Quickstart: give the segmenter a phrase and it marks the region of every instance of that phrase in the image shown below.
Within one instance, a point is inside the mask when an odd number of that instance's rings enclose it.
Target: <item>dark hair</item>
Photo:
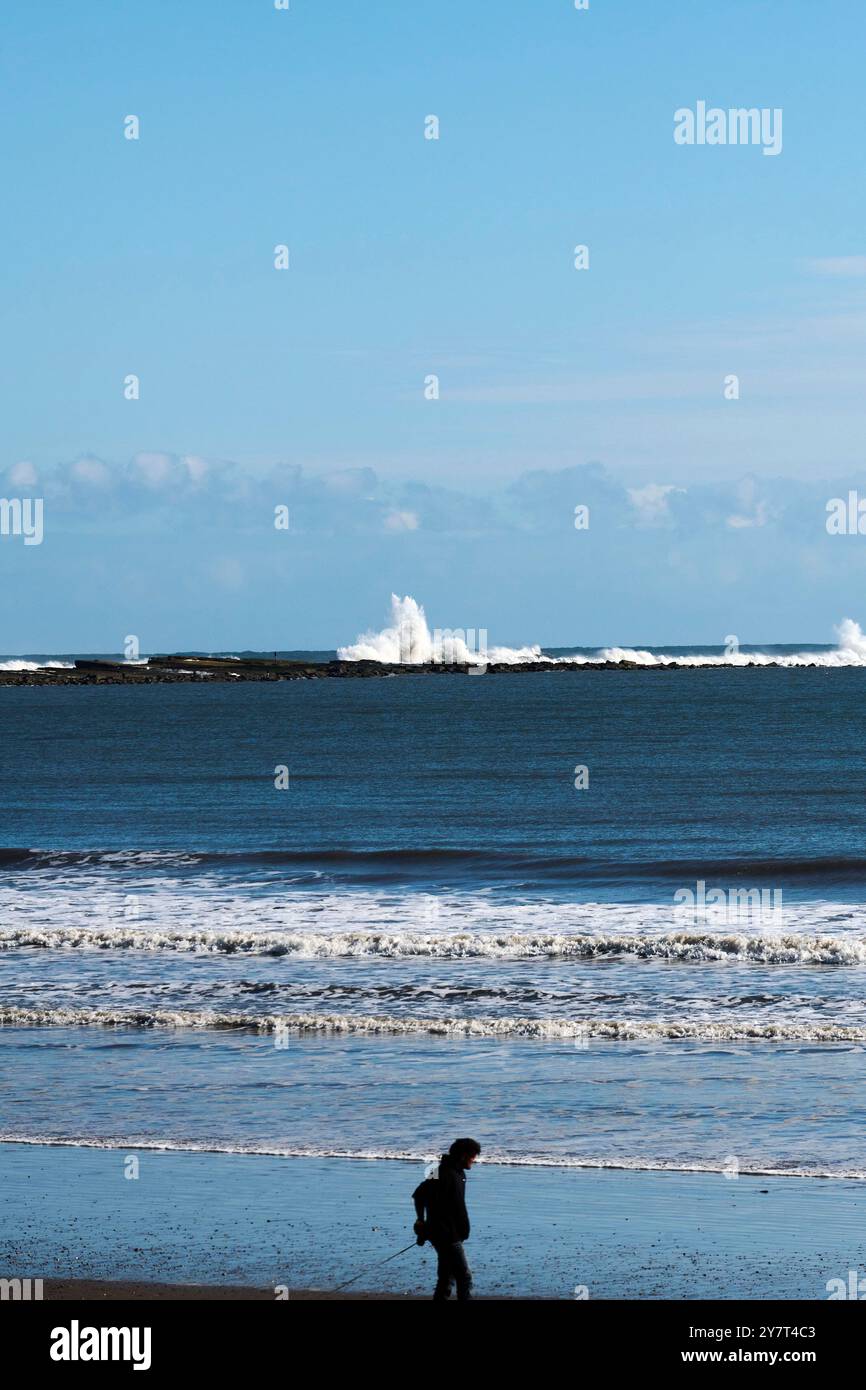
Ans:
[[[459,1138],[452,1143],[449,1150],[449,1154],[452,1158],[459,1159],[467,1156],[478,1157],[481,1152],[481,1146],[477,1141],[471,1138]]]

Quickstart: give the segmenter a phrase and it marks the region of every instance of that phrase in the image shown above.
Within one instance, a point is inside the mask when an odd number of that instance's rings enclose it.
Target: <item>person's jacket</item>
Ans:
[[[425,1179],[413,1193],[417,1216],[425,1222],[425,1234],[432,1243],[452,1243],[465,1240],[469,1237],[470,1225],[465,1200],[465,1171],[447,1154],[443,1154],[439,1165],[438,1175]]]

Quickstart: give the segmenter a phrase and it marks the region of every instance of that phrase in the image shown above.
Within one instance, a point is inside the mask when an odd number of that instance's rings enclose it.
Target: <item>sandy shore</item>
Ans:
[[[137,1181],[124,1178],[127,1151],[0,1143],[0,1277],[40,1279],[50,1300],[270,1300],[288,1288],[290,1300],[429,1300],[435,1280],[435,1255],[411,1244],[411,1192],[422,1171],[421,1163],[144,1151]],[[864,1272],[860,1234],[866,1214],[866,1182],[831,1180],[695,1173],[507,1167],[488,1163],[473,1171],[469,1206],[474,1227],[467,1248],[478,1296],[495,1300],[570,1299],[617,1300],[790,1299],[827,1300],[830,1289]]]
[[[165,1284],[127,1281],[50,1279],[44,1282],[44,1300],[49,1301],[249,1301],[276,1301],[273,1289],[236,1286]],[[426,1301],[420,1296],[392,1293],[363,1291],[334,1293],[312,1290],[290,1290],[289,1301]]]

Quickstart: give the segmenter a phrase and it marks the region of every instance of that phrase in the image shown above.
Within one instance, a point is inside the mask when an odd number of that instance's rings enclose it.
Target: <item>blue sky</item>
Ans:
[[[5,493],[46,497],[45,541],[37,548],[0,536],[0,650],[118,649],[125,632],[140,632],[145,647],[334,646],[384,618],[391,589],[414,593],[442,625],[485,625],[494,641],[591,642],[755,640],[832,640],[832,622],[862,615],[860,539],[823,536],[824,503],[839,481],[865,489],[866,286],[861,99],[866,12],[853,1],[681,5],[595,0],[581,13],[567,0],[442,0],[433,7],[396,0],[292,0],[288,14],[264,0],[30,5],[13,0],[5,7],[0,89],[4,126],[2,454]],[[783,152],[769,159],[756,147],[678,147],[672,139],[674,110],[698,102],[783,109]],[[584,537],[569,522],[577,487],[603,478],[606,492]],[[673,488],[674,511],[633,502],[648,488]],[[515,503],[528,489],[546,508],[529,528]],[[273,505],[293,502],[290,533],[273,533]],[[289,244],[291,270],[273,270],[275,244]],[[575,244],[590,246],[590,270],[573,270]],[[123,139],[124,116],[140,117],[140,140]],[[123,399],[127,373],[140,376],[140,400]],[[727,374],[740,376],[740,399],[722,398]],[[427,374],[440,377],[440,400],[423,399]],[[425,116],[440,118],[440,140],[423,139]],[[730,524],[747,494],[749,525]]]

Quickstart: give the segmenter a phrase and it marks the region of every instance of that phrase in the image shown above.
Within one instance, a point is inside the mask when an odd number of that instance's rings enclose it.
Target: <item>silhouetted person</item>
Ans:
[[[470,1225],[465,1200],[465,1172],[470,1169],[481,1152],[481,1146],[471,1137],[454,1140],[448,1153],[441,1156],[437,1174],[427,1177],[412,1194],[417,1218],[414,1227],[420,1245],[428,1239],[438,1255],[438,1276],[433,1298],[438,1301],[450,1298],[452,1284],[456,1282],[458,1300],[470,1300],[472,1279],[462,1243],[469,1237]]]

